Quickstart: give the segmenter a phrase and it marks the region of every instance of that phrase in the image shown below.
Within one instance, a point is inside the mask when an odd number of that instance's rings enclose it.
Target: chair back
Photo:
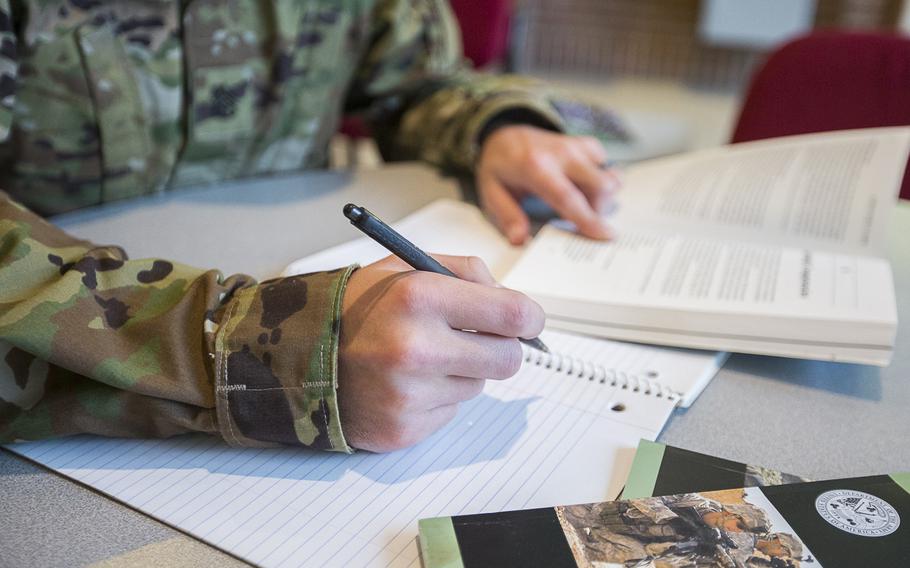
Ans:
[[[836,130],[886,126],[910,125],[910,38],[891,34],[826,31],[817,32],[790,42],[773,52],[752,78],[732,139],[733,143],[787,135]],[[900,195],[904,199],[910,199],[910,168],[905,173]]]
[[[481,68],[504,59],[508,49],[509,31],[513,0],[450,0],[450,4],[461,29],[464,54],[473,64],[474,68]]]

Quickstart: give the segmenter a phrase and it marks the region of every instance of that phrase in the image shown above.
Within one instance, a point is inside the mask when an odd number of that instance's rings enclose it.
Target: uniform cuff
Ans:
[[[355,266],[338,270],[280,278],[237,291],[223,308],[213,347],[216,403],[220,434],[232,445],[251,446],[283,444],[350,453],[354,450],[346,443],[342,430],[337,401],[338,351],[342,296],[349,277]]]

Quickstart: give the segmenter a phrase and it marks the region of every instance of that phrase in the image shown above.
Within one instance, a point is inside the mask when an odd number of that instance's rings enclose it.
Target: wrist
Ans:
[[[480,130],[477,137],[477,143],[481,150],[481,154],[486,141],[495,133],[503,129],[513,127],[534,127],[554,132],[560,132],[560,129],[545,117],[529,109],[519,108],[506,110],[493,116],[487,122]]]
[[[230,443],[236,445],[259,445],[288,444],[327,450],[351,452],[342,432],[337,400],[338,351],[341,301],[352,267],[339,270],[275,279],[238,291],[223,309],[213,346],[215,395],[220,433]]]

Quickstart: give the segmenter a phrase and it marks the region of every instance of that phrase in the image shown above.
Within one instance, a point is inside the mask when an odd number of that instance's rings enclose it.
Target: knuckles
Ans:
[[[606,158],[606,152],[601,142],[596,137],[590,136],[581,136],[576,138],[577,142],[582,146],[596,153],[601,160]]]
[[[504,347],[498,350],[487,366],[487,378],[500,380],[510,378],[518,372],[523,360],[523,353],[518,340],[503,341]]]
[[[485,380],[481,379],[478,379],[471,382],[469,386],[466,390],[465,396],[462,401],[470,400],[477,397],[483,392],[485,384]]]
[[[531,149],[526,152],[524,159],[525,165],[532,174],[542,174],[548,171],[551,158],[551,155],[548,151],[540,149]]]
[[[409,374],[415,374],[427,370],[436,364],[436,352],[428,346],[422,337],[416,337],[414,333],[398,331],[399,332],[390,332],[388,342],[378,349],[377,355],[380,364],[387,369],[398,373]]]
[[[415,388],[413,386],[401,381],[395,381],[388,385],[381,400],[382,407],[388,412],[392,418],[404,416],[412,411],[420,409],[419,398]]]
[[[492,279],[488,268],[485,262],[480,257],[474,256],[467,256],[464,260],[464,264],[466,272],[465,277],[476,281],[487,281]]]
[[[397,279],[390,288],[388,294],[388,298],[392,303],[395,310],[402,313],[411,314],[421,313],[426,307],[428,299],[427,283],[425,278],[426,274],[414,273],[410,273]]]
[[[551,205],[558,211],[567,211],[574,203],[573,195],[566,187],[559,186],[557,190],[551,193],[548,199]]]
[[[508,378],[514,376],[519,370],[523,361],[523,352],[519,343],[517,342],[511,342],[510,347],[506,351],[503,364],[504,378]]]
[[[510,299],[502,305],[500,316],[507,330],[517,337],[534,337],[542,331],[545,318],[541,308],[532,300],[523,294],[517,292],[513,292]]]

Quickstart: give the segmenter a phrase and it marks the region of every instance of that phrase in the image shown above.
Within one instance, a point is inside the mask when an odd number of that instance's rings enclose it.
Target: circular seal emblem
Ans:
[[[896,531],[900,524],[900,518],[896,509],[887,502],[873,495],[861,491],[844,489],[827,491],[821,494],[816,498],[815,507],[820,516],[830,524],[839,529],[852,534],[867,537],[880,537],[888,535]]]

